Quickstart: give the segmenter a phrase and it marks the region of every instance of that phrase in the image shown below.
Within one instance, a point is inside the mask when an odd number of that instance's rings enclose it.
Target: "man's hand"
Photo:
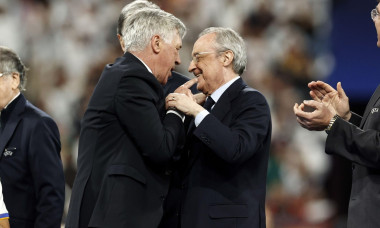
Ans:
[[[3,219],[1,220],[0,221],[0,228],[10,228],[9,219]]]
[[[314,82],[314,81],[307,84],[310,89],[310,95],[315,101],[322,102],[324,105],[333,107],[335,111],[339,116],[348,121],[351,117],[351,114],[349,104],[349,100],[344,91],[342,87],[340,82],[337,83],[337,91],[332,87],[326,83],[320,81]]]
[[[190,89],[194,84],[198,82],[198,78],[193,78],[177,88],[174,92],[174,93],[178,93],[185,94],[189,96],[193,96],[193,95]]]
[[[195,117],[198,113],[205,109],[197,103],[193,96],[189,96],[185,94],[179,93],[170,93],[166,98],[166,107],[168,108],[173,107],[186,115],[190,115]]]
[[[196,93],[198,94],[193,95],[193,97],[197,104],[202,105],[203,105],[205,101],[207,96],[205,94],[201,93]]]
[[[295,115],[297,116],[297,120],[301,126],[309,130],[314,130],[319,131],[323,130],[328,126],[330,121],[334,116],[336,113],[333,107],[325,105],[324,103],[313,100],[308,100],[310,101],[304,101],[301,105],[295,104],[293,108],[294,110]],[[306,106],[312,107],[315,110],[312,112],[306,112],[305,109]]]

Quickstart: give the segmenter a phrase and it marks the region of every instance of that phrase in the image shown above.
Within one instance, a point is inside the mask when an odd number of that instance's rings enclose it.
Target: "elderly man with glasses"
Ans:
[[[167,107],[173,107],[194,118],[190,124],[181,158],[175,166],[176,170],[165,204],[164,218],[159,226],[163,228],[204,228],[237,227],[246,228],[257,227],[266,228],[265,204],[266,180],[271,133],[271,119],[269,107],[263,95],[258,91],[247,86],[240,76],[245,70],[247,59],[244,41],[235,31],[227,28],[218,28],[212,27],[203,31],[194,45],[192,54],[193,58],[188,69],[198,78],[197,89],[208,96],[204,105],[200,106],[186,89],[178,89],[167,97]]]
[[[45,113],[28,102],[20,91],[25,90],[26,76],[26,68],[14,51],[5,47],[0,47],[0,108],[1,112],[0,139],[0,176],[3,189],[4,201],[10,216],[9,222],[12,228],[25,227],[60,227],[62,218],[64,203],[64,180],[63,169],[60,154],[61,149],[59,132],[56,123]]]
[[[352,162],[352,185],[348,216],[348,227],[353,228],[359,227],[374,228],[380,227],[380,218],[379,214],[380,202],[380,92],[380,86],[378,86],[367,105],[363,116],[360,116],[350,111],[349,101],[339,81],[336,90],[329,85],[321,81],[308,83],[310,94],[313,100],[305,101],[301,105],[295,104],[294,112],[300,125],[309,130],[325,130],[328,135],[325,149],[326,153],[338,155]],[[380,47],[380,19],[379,15],[380,3],[371,12],[371,17],[374,23],[378,36],[377,46]],[[306,106],[316,109],[312,112],[306,112]]]

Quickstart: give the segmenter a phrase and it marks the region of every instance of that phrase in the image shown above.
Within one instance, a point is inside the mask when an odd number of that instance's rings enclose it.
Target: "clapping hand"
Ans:
[[[351,114],[349,104],[349,100],[344,91],[342,87],[340,82],[337,83],[337,90],[336,90],[328,84],[321,81],[314,81],[307,84],[310,89],[310,95],[314,100],[322,103],[327,106],[332,106],[337,114],[342,118],[348,121],[351,117]]]

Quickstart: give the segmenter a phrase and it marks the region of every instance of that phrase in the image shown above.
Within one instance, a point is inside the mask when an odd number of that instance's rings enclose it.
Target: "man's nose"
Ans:
[[[193,72],[196,68],[196,66],[193,60],[191,60],[188,70],[189,72]]]

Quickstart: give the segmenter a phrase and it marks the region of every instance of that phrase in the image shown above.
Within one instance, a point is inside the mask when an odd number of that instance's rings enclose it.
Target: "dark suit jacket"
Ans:
[[[182,228],[217,228],[230,227],[249,228],[256,227],[265,228],[265,199],[267,166],[271,135],[271,120],[269,107],[263,95],[256,90],[248,87],[240,78],[225,91],[209,114],[205,118],[198,127],[191,127],[187,140],[190,158],[181,160],[185,163],[179,163],[173,179],[165,205],[165,214],[160,227],[164,228],[177,227],[180,222]],[[187,151],[181,155],[186,157]]]
[[[168,80],[168,82],[163,86],[164,92],[164,97],[166,97],[169,93],[173,93],[178,87],[182,85],[190,79],[181,74],[174,71],[173,70],[171,78],[170,76]],[[193,94],[199,93],[199,91],[197,89],[196,84],[189,89],[191,90]]]
[[[6,122],[2,124],[3,130],[0,137],[0,149],[1,153],[0,168],[0,175],[3,188],[4,201],[9,212],[10,218],[10,224],[12,228],[49,227],[59,228],[61,223],[64,204],[64,180],[62,163],[60,157],[60,138],[58,129],[56,124],[48,115],[31,104],[20,94],[2,113],[1,119]]]
[[[364,113],[363,118],[353,113],[350,123],[338,118],[333,125],[327,138],[326,147],[326,152],[330,154],[337,154],[353,162],[352,186],[349,206],[348,221],[348,226],[353,228],[360,227],[373,228],[380,227],[380,218],[379,214],[380,206],[380,109],[380,85],[378,87],[367,105]]]
[[[101,227],[114,228],[125,227],[136,228],[140,227],[149,228],[157,227],[163,214],[162,203],[167,193],[170,177],[166,166],[175,150],[179,137],[185,138],[182,120],[175,114],[166,114],[162,87],[153,74],[149,73],[143,63],[130,53],[126,53],[123,57],[119,58],[112,64],[106,66],[94,91],[82,121],[78,155],[78,172],[74,183],[66,227],[70,228],[85,227]]]

